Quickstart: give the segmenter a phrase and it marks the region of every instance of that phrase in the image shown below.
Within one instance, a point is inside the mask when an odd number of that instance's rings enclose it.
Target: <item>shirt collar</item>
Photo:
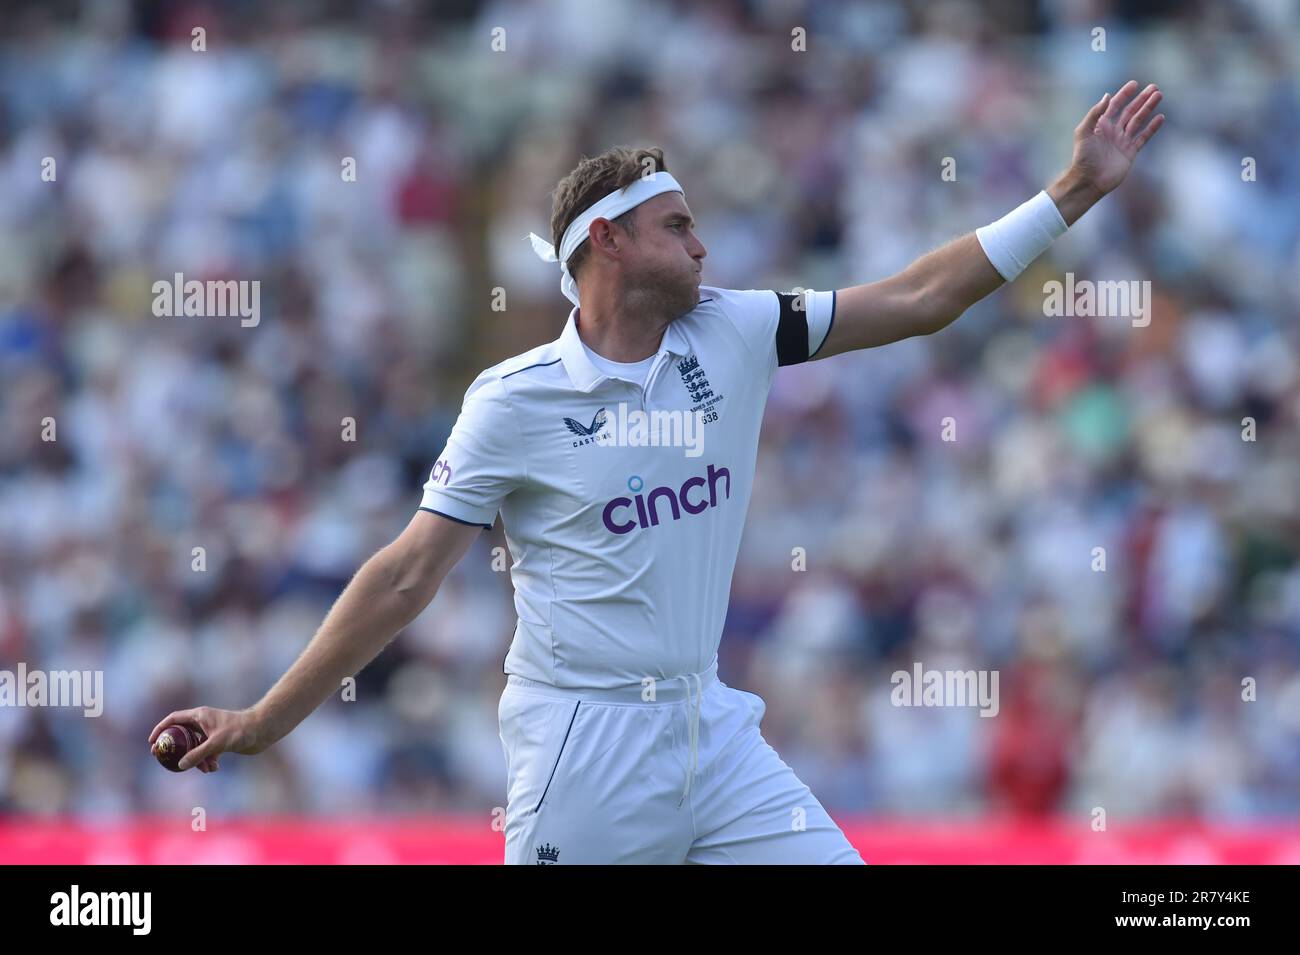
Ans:
[[[592,363],[588,356],[578,333],[577,318],[579,307],[575,306],[570,312],[565,326],[559,340],[559,352],[565,368],[575,388],[584,392],[590,392],[599,381],[608,377]],[[679,325],[681,318],[670,324],[665,331],[658,354],[668,353],[677,356],[684,356],[690,353],[690,347]]]

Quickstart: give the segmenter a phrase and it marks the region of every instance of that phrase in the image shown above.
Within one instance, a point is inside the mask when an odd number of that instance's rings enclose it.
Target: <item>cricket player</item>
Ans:
[[[507,683],[499,704],[500,734],[508,768],[504,858],[518,864],[665,863],[863,863],[862,859],[808,788],[761,737],[762,699],[718,680],[717,653],[751,488],[765,402],[777,368],[936,332],[1021,271],[1096,202],[1122,182],[1138,152],[1162,124],[1159,89],[1130,82],[1092,106],[1075,130],[1072,163],[1055,182],[1004,217],[942,246],[883,281],[826,292],[739,291],[701,285],[705,257],[683,186],[668,173],[662,150],[617,148],[581,162],[555,190],[550,242],[530,236],[539,255],[558,264],[562,291],[574,304],[559,338],[493,366],[476,377],[408,528],[360,568],[297,661],[257,704],[239,712],[202,707],[171,713],[152,731],[150,743],[171,723],[196,723],[208,736],[180,765],[216,772],[220,752],[259,753],[279,740],[364,666],[430,603],[447,573],[500,513],[510,551],[517,625],[505,663]]]

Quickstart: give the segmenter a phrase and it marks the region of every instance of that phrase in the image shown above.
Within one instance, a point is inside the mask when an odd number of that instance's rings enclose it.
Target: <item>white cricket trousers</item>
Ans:
[[[759,728],[766,704],[756,695],[729,687],[717,679],[715,662],[706,672],[653,683],[653,692],[639,685],[611,690],[563,689],[510,675],[499,705],[500,732],[508,769],[505,862],[514,864],[865,864],[860,856],[808,788],[762,737]]]

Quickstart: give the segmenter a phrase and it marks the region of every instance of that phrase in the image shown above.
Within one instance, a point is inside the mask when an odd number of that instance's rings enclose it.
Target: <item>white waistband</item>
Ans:
[[[646,682],[610,688],[558,687],[512,674],[507,676],[507,687],[518,687],[541,695],[564,699],[576,699],[597,701],[639,703],[663,703],[688,701],[718,681],[716,657],[709,667],[697,674],[683,674],[671,677],[646,678]],[[688,688],[683,681],[683,677],[699,679],[698,688],[693,687]],[[653,698],[647,691],[653,686]]]

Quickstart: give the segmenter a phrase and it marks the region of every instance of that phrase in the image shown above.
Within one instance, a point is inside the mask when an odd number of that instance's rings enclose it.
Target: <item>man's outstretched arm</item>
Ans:
[[[196,765],[205,773],[217,769],[217,756],[228,751],[249,755],[261,752],[283,737],[340,688],[343,679],[360,671],[431,602],[447,573],[461,559],[482,529],[422,510],[417,512],[401,535],[363,564],[326,616],[320,628],[293,665],[257,704],[245,710],[233,711],[204,707],[169,713],[148,736],[151,746],[168,725],[197,724],[206,734],[207,740],[180,760],[181,770]]]
[[[1113,97],[1108,93],[1090,109],[1075,130],[1072,164],[1046,191],[1055,207],[1055,214],[1033,200],[989,228],[998,231],[987,239],[1000,243],[992,259],[975,233],[968,233],[917,259],[902,272],[878,282],[837,290],[833,323],[816,359],[848,351],[877,346],[942,329],[991,292],[1028,263],[1021,260],[1042,251],[1035,244],[1032,212],[1062,219],[1067,227],[1124,180],[1138,152],[1162,125],[1165,114],[1151,115],[1163,95],[1153,83],[1134,97],[1138,83],[1129,80]],[[1037,243],[1045,248],[1049,235]]]

